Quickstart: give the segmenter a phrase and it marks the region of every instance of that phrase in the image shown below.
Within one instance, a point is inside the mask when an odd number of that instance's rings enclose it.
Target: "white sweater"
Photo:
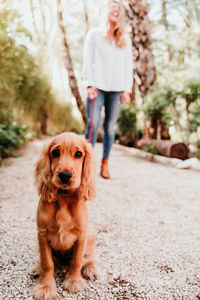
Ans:
[[[133,80],[133,68],[132,45],[131,40],[128,34],[125,34],[126,43],[126,47],[122,48],[118,48],[115,43],[115,40],[111,43],[103,38],[102,34],[99,29],[95,28],[96,29],[90,29],[86,37],[84,49],[83,70],[83,78],[85,82],[86,86],[93,86],[104,91],[122,91],[131,92],[132,88]]]

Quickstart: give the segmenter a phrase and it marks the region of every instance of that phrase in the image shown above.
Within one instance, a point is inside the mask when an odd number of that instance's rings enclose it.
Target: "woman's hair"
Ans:
[[[109,0],[108,5],[108,6],[113,2],[117,2],[120,7],[120,15],[117,23],[116,24],[114,31],[114,37],[116,44],[116,45],[118,48],[122,48],[126,46],[126,41],[124,35],[125,31],[126,32],[125,28],[126,26],[125,17],[124,8],[121,2],[122,1]],[[104,36],[106,40],[107,38],[107,32],[109,28],[109,23],[107,20],[104,32]]]

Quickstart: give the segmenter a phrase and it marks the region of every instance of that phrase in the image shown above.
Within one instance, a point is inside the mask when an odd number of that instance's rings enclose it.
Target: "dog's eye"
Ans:
[[[81,151],[77,151],[75,154],[75,158],[80,158],[82,156],[82,152]]]
[[[52,155],[54,158],[58,158],[60,154],[59,149],[55,149],[52,151]]]

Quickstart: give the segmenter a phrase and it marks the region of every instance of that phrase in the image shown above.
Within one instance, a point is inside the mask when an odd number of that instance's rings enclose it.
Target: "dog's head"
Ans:
[[[36,165],[35,172],[35,180],[39,195],[41,195],[43,199],[50,202],[55,201],[57,195],[69,196],[76,193],[78,197],[87,200],[94,198],[96,193],[96,175],[95,164],[92,147],[86,140],[73,133],[62,133],[52,139],[50,143],[44,147],[42,154]]]

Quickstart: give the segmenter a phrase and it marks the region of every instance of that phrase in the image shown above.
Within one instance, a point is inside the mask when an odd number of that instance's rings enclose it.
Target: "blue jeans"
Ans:
[[[88,97],[87,102],[87,120],[88,118],[87,126],[85,134],[86,139],[91,138],[90,143],[94,146],[97,138],[97,134],[100,123],[102,107],[105,106],[104,132],[103,143],[103,158],[108,158],[110,153],[111,148],[114,141],[115,127],[114,129],[119,113],[120,109],[121,97],[121,92],[106,92],[98,89],[98,94],[96,98],[91,101]]]

